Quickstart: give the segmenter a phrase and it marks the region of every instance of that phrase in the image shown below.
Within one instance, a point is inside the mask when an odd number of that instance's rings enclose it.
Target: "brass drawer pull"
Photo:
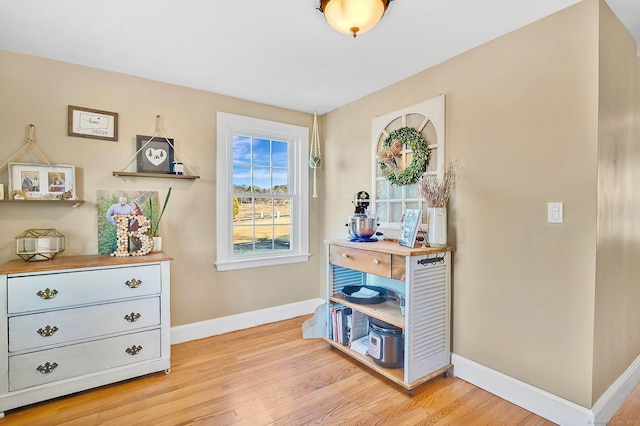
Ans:
[[[38,334],[43,337],[50,337],[52,336],[59,330],[57,326],[50,327],[48,324],[44,329],[40,327],[37,331]]]
[[[35,369],[42,374],[49,374],[53,372],[58,366],[59,365],[55,362],[51,363],[47,362],[43,365],[40,365]]]
[[[124,316],[124,319],[127,321],[132,323],[137,321],[141,316],[141,314],[132,312],[131,314],[128,314]]]
[[[134,345],[130,348],[126,348],[126,353],[132,356],[134,356],[138,354],[142,349],[142,346],[138,346]]]
[[[58,291],[54,289],[52,290],[48,288],[47,287],[44,291],[40,290],[35,294],[41,298],[41,299],[46,300],[53,299],[58,293]]]
[[[138,288],[142,283],[142,281],[134,278],[133,278],[131,280],[124,282],[126,283],[124,284],[130,288]]]

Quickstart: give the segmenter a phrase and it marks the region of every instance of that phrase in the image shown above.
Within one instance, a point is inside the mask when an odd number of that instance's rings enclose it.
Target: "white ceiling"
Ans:
[[[0,49],[34,55],[147,78],[305,112],[328,112],[502,35],[578,2],[580,0],[393,0],[380,23],[372,30],[355,38],[334,32],[317,9],[319,0],[179,0],[0,0]],[[619,18],[632,33],[636,41],[640,41],[640,0],[606,0]]]

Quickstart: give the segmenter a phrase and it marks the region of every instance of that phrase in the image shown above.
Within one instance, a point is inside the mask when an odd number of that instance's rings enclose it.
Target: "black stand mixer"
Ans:
[[[367,209],[370,203],[370,198],[368,193],[364,191],[360,191],[354,195],[353,203],[355,207],[354,215],[349,216],[347,226],[349,234],[349,240],[359,242],[370,242],[377,241],[375,235],[378,225],[376,215],[367,214]]]

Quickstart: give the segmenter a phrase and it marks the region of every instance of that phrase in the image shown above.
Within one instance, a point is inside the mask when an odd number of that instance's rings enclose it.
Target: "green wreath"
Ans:
[[[411,164],[405,169],[401,171],[394,171],[391,165],[387,162],[382,161],[379,163],[383,173],[387,173],[386,177],[389,182],[396,185],[401,186],[412,184],[416,182],[426,170],[429,163],[430,155],[430,151],[428,148],[427,142],[420,132],[414,128],[410,127],[402,127],[391,132],[383,143],[383,149],[390,150],[395,141],[399,141],[403,145],[410,148],[413,153],[413,158]],[[395,157],[390,159],[395,165]]]

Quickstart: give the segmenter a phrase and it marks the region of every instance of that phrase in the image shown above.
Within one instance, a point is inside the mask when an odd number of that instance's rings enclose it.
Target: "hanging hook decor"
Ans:
[[[428,257],[418,260],[417,259],[417,263],[424,266],[432,265],[436,265],[437,263],[444,264],[445,262],[445,255],[440,256],[436,255],[435,257],[431,257],[427,256]]]
[[[322,160],[321,156],[320,147],[319,133],[318,129],[316,112],[314,110],[314,119],[312,132],[311,145],[310,155],[309,160],[309,165],[311,169],[312,167],[314,173],[313,178],[313,198],[317,198],[317,184],[316,186],[317,175],[316,173],[318,168],[320,168]]]
[[[29,124],[28,127],[29,135],[27,138],[26,144],[24,145],[15,153],[7,160],[0,164],[0,173],[5,169],[10,162],[16,161],[25,153],[29,150],[33,149],[43,162],[49,166],[51,166],[51,164],[47,157],[41,149],[35,144],[34,139],[34,135],[35,127],[33,124]]]

